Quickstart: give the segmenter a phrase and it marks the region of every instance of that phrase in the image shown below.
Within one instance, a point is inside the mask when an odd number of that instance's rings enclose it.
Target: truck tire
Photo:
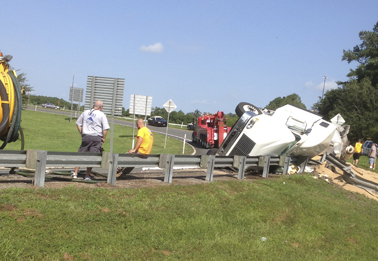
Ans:
[[[192,134],[192,143],[196,143],[197,141],[196,142],[196,138],[193,132]]]
[[[258,115],[262,114],[262,111],[260,109],[253,105],[249,103],[244,102],[240,102],[235,109],[236,114],[240,117],[247,111],[250,111]]]

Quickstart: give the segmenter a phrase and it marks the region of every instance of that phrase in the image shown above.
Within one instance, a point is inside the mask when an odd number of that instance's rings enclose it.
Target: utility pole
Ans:
[[[73,92],[74,84],[74,78],[75,74],[73,74],[72,87],[71,103],[71,107],[70,120],[70,124],[72,120],[72,114],[73,104],[73,100],[74,92],[73,94],[74,90]]]
[[[322,101],[324,96],[325,84],[327,78],[329,78],[325,75],[323,78],[324,78],[323,90],[322,97]]]

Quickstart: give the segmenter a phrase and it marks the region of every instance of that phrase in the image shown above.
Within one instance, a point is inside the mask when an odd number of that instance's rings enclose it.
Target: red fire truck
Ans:
[[[223,112],[219,111],[213,115],[205,115],[198,118],[197,123],[192,135],[192,139],[193,143],[199,143],[205,148],[217,148],[220,146],[227,135],[230,132],[231,128],[226,126],[224,120],[225,120],[224,116],[225,116]]]

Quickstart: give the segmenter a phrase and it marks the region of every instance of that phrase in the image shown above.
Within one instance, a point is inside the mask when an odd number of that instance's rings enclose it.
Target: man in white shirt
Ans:
[[[99,100],[95,102],[93,109],[87,110],[82,113],[76,122],[77,128],[79,132],[82,136],[82,142],[78,152],[82,152],[99,153],[102,151],[102,145],[105,141],[108,129],[110,129],[106,115],[102,111],[103,105],[102,101]],[[85,180],[91,180],[90,175],[92,168],[88,166],[85,177]],[[71,177],[76,180],[79,167],[77,167]]]
[[[371,151],[369,157],[370,169],[375,169],[375,164],[376,156],[377,152],[376,143],[373,143],[372,146]]]

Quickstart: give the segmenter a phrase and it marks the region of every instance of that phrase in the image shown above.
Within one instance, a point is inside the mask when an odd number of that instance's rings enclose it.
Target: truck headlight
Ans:
[[[252,128],[255,123],[260,119],[256,118],[252,118],[249,122],[246,127],[248,129]]]

